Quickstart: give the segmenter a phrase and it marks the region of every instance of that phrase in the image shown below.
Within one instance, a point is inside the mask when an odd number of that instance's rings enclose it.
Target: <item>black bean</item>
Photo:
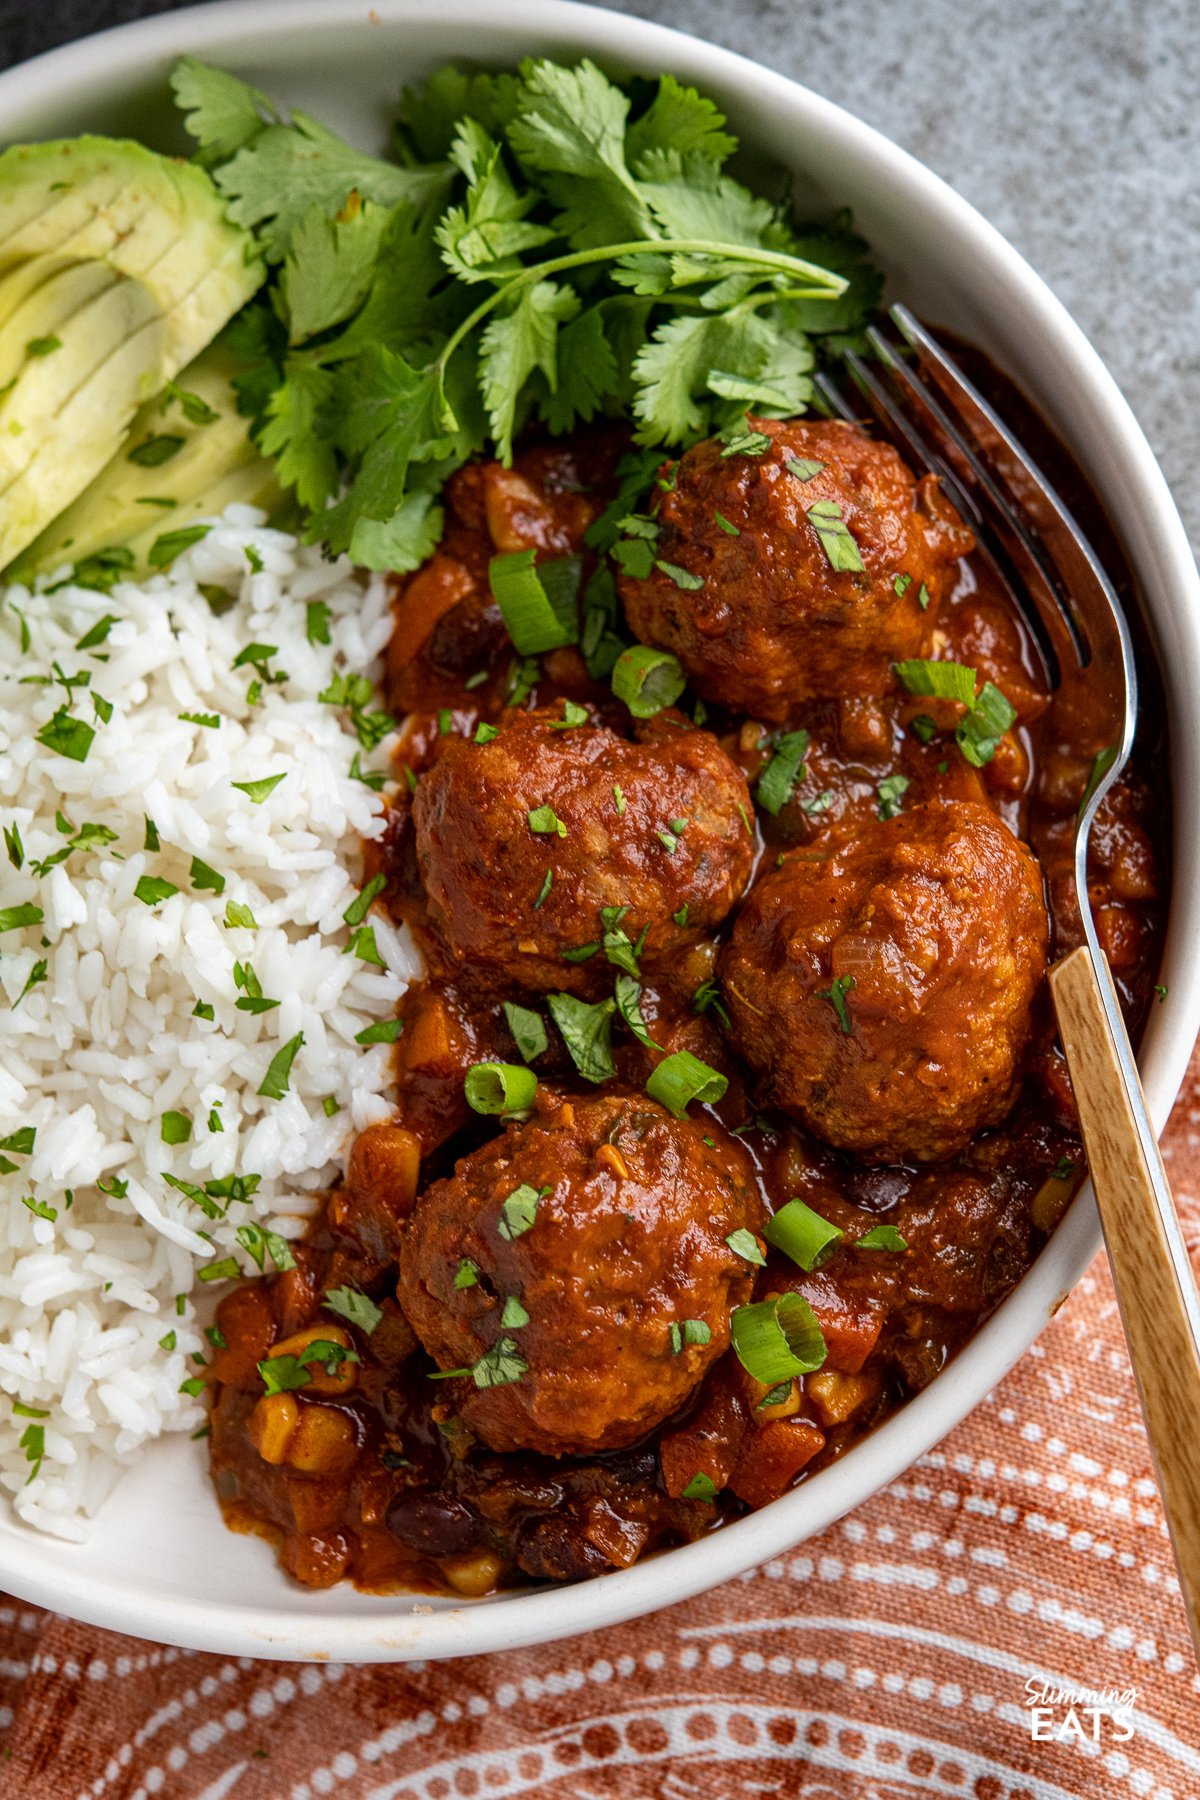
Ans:
[[[426,1489],[399,1495],[390,1505],[387,1517],[388,1528],[399,1541],[419,1553],[436,1558],[464,1553],[485,1540],[483,1523],[475,1512],[462,1501]]]

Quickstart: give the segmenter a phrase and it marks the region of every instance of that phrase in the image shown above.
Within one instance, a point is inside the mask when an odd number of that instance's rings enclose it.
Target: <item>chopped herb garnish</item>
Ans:
[[[162,878],[147,876],[141,876],[134,887],[134,895],[147,906],[153,907],[179,892],[178,887],[173,883]]]
[[[929,714],[919,714],[911,720],[909,728],[921,743],[928,744],[937,734],[938,728],[935,720]]]
[[[516,1383],[528,1370],[529,1364],[520,1353],[514,1340],[508,1337],[503,1337],[476,1362],[470,1372],[476,1386],[481,1389]]]
[[[24,850],[23,843],[18,825],[14,823],[12,827],[3,827],[3,837],[9,861],[12,867],[18,871],[23,867],[24,859]]]
[[[509,1242],[522,1235],[534,1226],[540,1202],[552,1191],[548,1186],[536,1190],[529,1184],[522,1184],[509,1194],[500,1207],[497,1225],[499,1236]]]
[[[183,552],[205,538],[213,528],[207,524],[198,524],[161,535],[152,544],[147,559],[151,567],[158,569],[167,567]]]
[[[736,537],[741,535],[741,531],[718,511],[714,509],[713,518],[719,529],[727,535]]]
[[[44,959],[39,959],[33,964],[18,996],[13,1005],[14,1010],[19,1007],[28,993],[48,980],[48,962]]]
[[[673,921],[680,929],[686,929],[689,923],[689,905],[685,902],[672,916]]]
[[[815,997],[831,1001],[840,1026],[843,1034],[852,1035],[853,1026],[845,996],[856,986],[856,978],[852,976],[841,976],[833,980],[830,988],[817,991]]]
[[[354,1042],[363,1047],[379,1044],[394,1044],[403,1032],[404,1021],[400,1018],[392,1018],[376,1022],[355,1035]]]
[[[627,801],[622,789],[619,785],[614,783],[612,789],[613,799],[619,817],[623,817],[626,811]]]
[[[892,585],[897,596],[902,598],[911,584],[912,576],[906,573],[901,573],[894,577]]]
[[[177,1111],[167,1111],[161,1117],[161,1137],[163,1144],[176,1145],[189,1141],[192,1131],[192,1121],[189,1116]]]
[[[263,1081],[257,1091],[260,1096],[275,1100],[281,1100],[289,1090],[290,1073],[296,1057],[304,1042],[304,1036],[301,1031],[287,1041],[272,1058]]]
[[[884,1224],[872,1228],[855,1240],[855,1248],[871,1251],[899,1253],[907,1249],[907,1243],[896,1227]]]
[[[696,1472],[681,1491],[681,1499],[709,1502],[715,1500],[718,1490],[712,1479],[704,1472]]]
[[[332,1117],[339,1113],[341,1109],[340,1104],[333,1095],[326,1095],[322,1101],[322,1108],[323,1112],[326,1117]]]
[[[37,1217],[48,1222],[55,1222],[58,1216],[57,1209],[47,1203],[32,1196],[33,1195],[23,1196],[21,1204]]]
[[[756,1236],[746,1228],[742,1227],[727,1235],[725,1241],[731,1250],[742,1259],[756,1266],[766,1267],[766,1259]]]
[[[618,1015],[638,1040],[648,1048],[663,1049],[650,1035],[641,1010],[641,988],[639,982],[629,975],[622,973],[615,978],[614,995]]]
[[[50,355],[62,347],[62,340],[53,334],[29,339],[26,344],[27,355],[40,358]]]
[[[956,726],[955,740],[965,760],[974,767],[982,767],[991,761],[1002,738],[1016,722],[1017,712],[1003,693],[990,681],[986,681],[971,708]]]
[[[319,600],[306,603],[306,636],[309,643],[330,644],[330,630],[331,610],[327,603]]]
[[[261,804],[286,777],[286,771],[278,774],[247,782],[232,782],[231,786],[244,793],[254,804]]]
[[[517,1296],[510,1295],[505,1300],[501,1316],[501,1327],[512,1329],[519,1329],[529,1323],[530,1315]]]
[[[533,910],[539,910],[549,895],[553,885],[553,869],[548,867],[545,874],[539,893],[533,904]]]
[[[259,1361],[257,1367],[268,1395],[300,1389],[311,1383],[310,1367],[314,1364],[321,1366],[329,1375],[336,1376],[345,1362],[359,1363],[360,1359],[356,1352],[333,1340],[317,1339],[308,1343],[295,1355],[284,1355]]]
[[[193,857],[190,866],[190,881],[193,888],[198,891],[211,891],[218,896],[223,893],[226,885],[226,878],[197,857]]]
[[[544,1021],[539,1013],[513,1002],[505,1001],[502,1005],[506,1020],[519,1052],[526,1063],[532,1062],[548,1048],[548,1038]]]
[[[75,648],[80,651],[95,649],[106,642],[112,625],[120,622],[115,615],[105,614],[77,641]]]
[[[236,928],[257,929],[256,920],[250,908],[242,902],[231,900],[226,905],[224,921],[226,928],[232,929]]]
[[[810,481],[826,467],[825,463],[811,459],[805,459],[789,456],[785,461],[785,468],[797,479],[806,483]]]
[[[669,1328],[669,1337],[672,1354],[679,1355],[687,1345],[708,1345],[711,1340],[711,1329],[705,1321],[694,1319],[688,1319],[678,1323],[672,1323]]]
[[[477,1285],[478,1279],[478,1269],[476,1264],[466,1257],[461,1259],[453,1281],[454,1288],[460,1291]]]
[[[369,1336],[373,1333],[383,1317],[382,1309],[372,1300],[358,1289],[346,1285],[324,1292],[322,1303],[324,1307],[340,1316]]]
[[[258,574],[262,572],[264,567],[263,557],[257,547],[252,544],[246,544],[244,548],[244,556],[252,574]],[[328,637],[319,641],[328,642]],[[311,607],[307,610],[311,613]]]
[[[375,792],[380,792],[385,784],[386,776],[383,771],[364,771],[361,766],[360,753],[355,750],[348,773],[350,779],[357,781]]]
[[[774,742],[771,758],[758,778],[755,791],[756,802],[773,815],[777,815],[789,799],[796,780],[804,778],[806,771],[804,761],[810,742],[808,730],[800,729],[780,735]]]
[[[896,773],[885,778],[877,785],[878,807],[878,816],[881,821],[889,821],[902,811],[903,797],[910,784],[909,779],[902,774]]]
[[[495,725],[485,722],[481,722],[477,725],[472,741],[477,745],[485,745],[493,741],[500,735],[499,730]]]
[[[180,712],[177,716],[180,721],[189,723],[209,729],[218,729],[221,724],[221,716],[216,713],[188,712]]]
[[[84,721],[72,717],[65,708],[61,708],[35,734],[36,740],[49,749],[70,760],[81,763],[86,762],[95,734],[95,729]]]
[[[614,1072],[611,1047],[611,1031],[615,1002],[611,999],[591,1004],[565,993],[547,995],[548,1007],[578,1072],[588,1081],[598,1083],[610,1078]]]
[[[806,516],[821,542],[831,568],[837,572],[863,572],[865,568],[858,546],[843,517],[841,507],[832,500],[821,500],[806,509]]]
[[[527,819],[530,829],[536,833],[547,835],[557,834],[561,838],[567,837],[567,827],[565,823],[547,803],[527,813]]]
[[[711,1011],[727,1032],[732,1029],[732,1021],[723,1000],[719,981],[714,977],[710,977],[695,989],[692,996],[692,1010],[699,1015]]]
[[[893,670],[909,693],[919,697],[934,697],[955,700],[969,708],[975,701],[976,669],[950,661],[937,661],[911,659],[893,664]]]
[[[374,875],[352,902],[347,907],[342,915],[345,922],[352,927],[357,927],[363,923],[374,900],[387,886],[387,876],[381,872]]]
[[[578,728],[591,722],[587,708],[568,699],[563,699],[563,719],[550,721],[551,729],[562,731]]]
[[[373,927],[367,925],[359,928],[353,933],[343,953],[352,954],[360,960],[381,968],[386,966],[378,948]]]
[[[163,434],[146,439],[127,453],[127,461],[145,467],[158,467],[173,459],[182,448],[185,441],[182,436]]]
[[[920,606],[923,611],[928,609],[931,603],[931,597],[924,582],[922,582],[919,588],[918,595],[918,601]]]
[[[295,1258],[286,1240],[278,1234],[255,1223],[248,1223],[237,1228],[235,1235],[240,1245],[246,1250],[259,1269],[263,1269],[268,1254],[277,1272],[284,1272],[296,1267]]]
[[[1164,1002],[1168,994],[1168,985],[1159,983],[1161,984],[1155,984],[1153,991],[1157,999],[1160,1004]]]

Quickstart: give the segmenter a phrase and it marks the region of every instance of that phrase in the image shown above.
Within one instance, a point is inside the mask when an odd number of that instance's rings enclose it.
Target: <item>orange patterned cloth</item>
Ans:
[[[970,1418],[901,1479],[821,1536],[709,1595],[604,1633],[535,1649],[437,1664],[354,1668],[259,1662],[160,1648],[14,1603],[0,1607],[0,1794],[7,1800],[404,1800],[752,1800],[904,1800],[921,1795],[963,1800],[1200,1800],[1200,1689],[1109,1276],[1100,1258],[1027,1358]],[[1200,1261],[1200,1059],[1196,1057],[1168,1131],[1167,1154],[1194,1256]],[[1088,1704],[1111,1689],[1127,1704],[1113,1712]]]

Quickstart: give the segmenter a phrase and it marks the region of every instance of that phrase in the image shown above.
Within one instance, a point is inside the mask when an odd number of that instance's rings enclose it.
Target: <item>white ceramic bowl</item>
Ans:
[[[1147,442],[1111,377],[1070,317],[1016,251],[945,183],[873,130],[810,91],[733,54],[648,23],[560,0],[475,1],[359,0],[227,0],[131,25],[62,49],[0,76],[0,141],[93,131],[125,132],[159,142],[173,129],[165,79],[174,57],[188,51],[221,63],[373,148],[382,142],[400,85],[452,56],[510,65],[528,53],[592,57],[617,69],[674,73],[719,97],[744,140],[795,172],[802,195],[820,207],[849,206],[890,277],[892,294],[983,347],[1031,394],[1091,477],[1139,572],[1165,678],[1171,722],[1175,862],[1166,966],[1170,1002],[1154,1011],[1141,1059],[1151,1113],[1161,1127],[1180,1084],[1200,1020],[1200,963],[1188,952],[1200,938],[1200,720],[1193,700],[1200,681],[1200,586],[1181,522]],[[344,1587],[317,1594],[288,1582],[264,1543],[224,1531],[198,1447],[185,1439],[161,1442],[124,1478],[80,1548],[37,1536],[0,1511],[0,1588],[100,1625],[200,1649],[268,1657],[385,1661],[454,1656],[547,1641],[651,1611],[717,1584],[823,1528],[897,1475],[975,1406],[1036,1337],[1097,1250],[1101,1239],[1091,1197],[1085,1189],[1026,1278],[946,1372],[851,1454],[771,1506],[699,1542],[581,1586],[525,1591],[472,1603],[364,1596]]]

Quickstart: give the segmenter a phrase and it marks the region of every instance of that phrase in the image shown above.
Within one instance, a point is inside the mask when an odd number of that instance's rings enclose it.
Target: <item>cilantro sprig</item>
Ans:
[[[308,535],[372,568],[410,570],[427,557],[441,534],[440,486],[456,466],[486,448],[508,462],[517,430],[532,416],[558,434],[601,413],[632,413],[641,445],[677,445],[754,412],[789,417],[810,401],[814,335],[854,333],[878,297],[879,281],[844,221],[826,231],[798,231],[782,208],[738,183],[724,167],[737,146],[714,102],[665,75],[647,103],[642,84],[616,84],[592,64],[528,60],[517,73],[469,76],[444,68],[405,98],[390,161],[360,153],[300,111],[286,118],[263,92],[188,58],[174,72],[176,100],[234,220],[253,230],[273,273],[269,286],[231,326],[226,340],[244,363],[236,385],[255,438],[309,514]]]

